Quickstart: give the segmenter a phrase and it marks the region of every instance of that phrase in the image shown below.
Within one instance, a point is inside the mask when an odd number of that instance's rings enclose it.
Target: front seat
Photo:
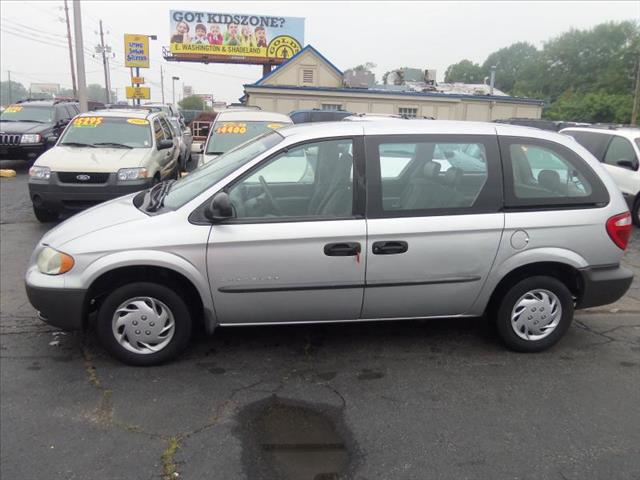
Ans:
[[[315,206],[313,214],[324,216],[348,216],[352,214],[353,194],[351,174],[353,165],[353,156],[347,152],[341,153],[335,168],[332,182],[326,196],[319,205]]]

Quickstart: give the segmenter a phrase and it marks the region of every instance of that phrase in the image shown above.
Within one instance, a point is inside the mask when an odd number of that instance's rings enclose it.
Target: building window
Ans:
[[[405,116],[410,118],[414,118],[417,117],[418,109],[416,108],[399,107],[399,115]]]
[[[312,69],[303,69],[303,83],[309,84],[313,84],[314,80],[314,73]]]
[[[329,104],[323,103],[322,105],[322,109],[324,110],[328,110],[337,111],[342,110],[342,105],[340,104]]]

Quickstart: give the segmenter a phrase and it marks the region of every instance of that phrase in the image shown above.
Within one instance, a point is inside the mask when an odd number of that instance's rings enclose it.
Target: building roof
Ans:
[[[273,75],[280,70],[288,65],[297,58],[301,56],[304,52],[312,52],[325,62],[328,66],[332,69],[341,77],[343,76],[343,72],[339,69],[323,55],[316,49],[311,45],[307,45],[287,61],[281,64],[273,70],[262,77],[253,84],[251,84],[255,86],[262,85],[265,80]]]
[[[252,84],[244,84],[245,89],[249,88],[268,89],[294,90],[311,91],[333,93],[343,93],[353,95],[363,94],[368,95],[393,96],[450,98],[483,101],[510,102],[543,105],[543,100],[524,97],[517,97],[502,95],[481,95],[428,92],[402,91],[394,91],[378,89],[344,88],[301,86],[275,85],[263,85],[258,82]]]

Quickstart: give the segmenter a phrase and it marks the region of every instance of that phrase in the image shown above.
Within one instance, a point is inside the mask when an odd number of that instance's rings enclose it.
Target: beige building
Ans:
[[[512,118],[540,118],[543,104],[542,100],[505,96],[498,96],[406,91],[393,91],[378,89],[344,88],[343,83],[343,73],[313,47],[309,45],[289,60],[253,84],[244,85],[246,96],[242,98],[248,105],[257,106],[263,109],[287,114],[293,110],[318,108],[327,109],[341,109],[357,113],[383,113],[433,117],[439,119],[485,121]]]

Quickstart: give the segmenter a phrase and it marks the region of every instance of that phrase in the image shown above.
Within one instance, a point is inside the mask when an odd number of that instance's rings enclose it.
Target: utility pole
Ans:
[[[104,73],[105,79],[105,98],[107,104],[111,103],[110,100],[110,90],[108,70],[108,66],[106,52],[104,41],[103,27],[102,20],[99,21],[100,33],[100,38],[101,50],[103,62]]]
[[[82,29],[80,0],[73,0],[74,18],[74,28],[76,48],[76,55],[78,79],[78,97],[80,105],[80,113],[88,111],[85,65],[84,60],[84,51]]]
[[[180,78],[176,76],[172,76],[172,91],[173,103],[174,107],[176,105],[175,96],[175,82],[176,80],[180,80]]]
[[[162,104],[166,103],[165,102],[164,89],[164,79],[162,66],[160,67],[161,79],[161,90]]]
[[[71,32],[69,16],[68,1],[64,0],[64,7],[66,19],[67,35],[68,44],[69,52],[70,65],[72,81],[73,95],[75,99],[77,96],[77,87],[75,69],[73,58],[73,53]]]
[[[635,88],[633,106],[632,114],[631,119],[631,124],[634,125],[638,123],[638,111],[640,108],[640,57],[637,63]]]

